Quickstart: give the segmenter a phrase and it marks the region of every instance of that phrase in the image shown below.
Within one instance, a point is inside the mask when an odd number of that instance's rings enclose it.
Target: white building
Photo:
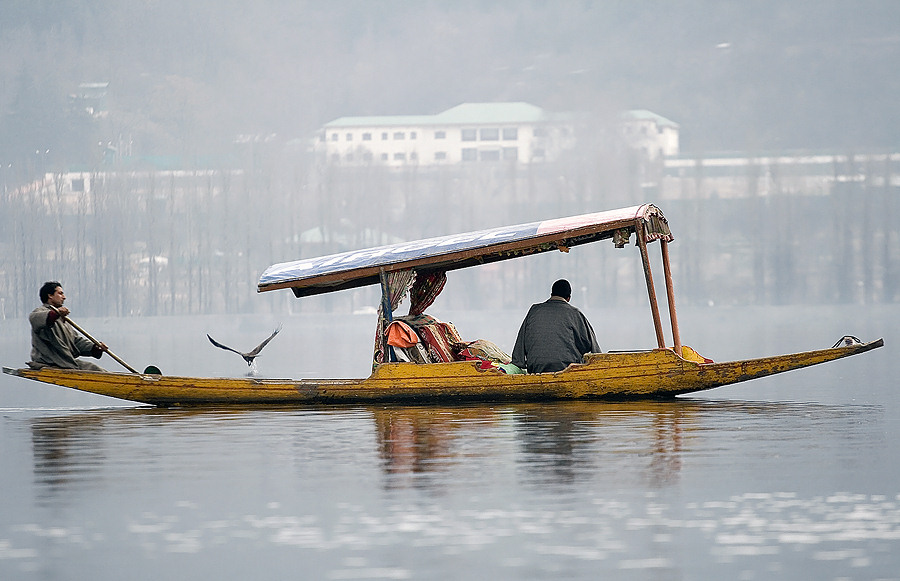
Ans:
[[[538,107],[524,102],[501,103],[465,103],[434,115],[341,117],[324,125],[318,137],[316,149],[330,163],[340,165],[362,165],[380,163],[391,167],[448,165],[473,162],[506,162],[529,163],[556,159],[561,151],[572,147],[574,140],[571,115],[550,113]]]
[[[662,116],[647,110],[631,110],[623,114],[622,132],[626,141],[631,147],[642,151],[647,158],[651,160],[679,155],[679,125],[672,121]]]
[[[557,159],[562,151],[575,147],[575,116],[570,113],[552,113],[525,102],[503,102],[499,103],[464,103],[435,115],[421,115],[342,117],[325,124],[318,134],[316,150],[329,164],[349,166],[377,163],[392,167],[449,165],[476,162],[538,163]],[[650,160],[678,154],[678,124],[649,111],[637,110],[623,114],[621,132],[629,145],[644,152]]]

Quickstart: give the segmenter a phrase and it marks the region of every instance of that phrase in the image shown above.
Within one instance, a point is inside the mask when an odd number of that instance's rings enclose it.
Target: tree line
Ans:
[[[83,175],[89,186],[73,192],[62,174],[51,174],[32,188],[5,193],[0,260],[0,292],[5,317],[20,317],[37,305],[37,289],[44,280],[58,279],[71,291],[81,313],[97,316],[138,316],[262,312],[304,309],[346,311],[378,305],[376,287],[296,302],[288,291],[256,294],[257,278],[270,264],[383,244],[603,210],[665,199],[661,204],[677,240],[670,246],[679,304],[708,305],[830,303],[888,303],[900,300],[900,233],[897,228],[899,190],[885,175],[886,168],[874,168],[854,181],[835,181],[827,194],[783,188],[760,195],[748,176],[745,195],[725,199],[701,193],[682,199],[669,199],[665,192],[645,190],[635,171],[631,176],[621,167],[634,167],[627,154],[606,173],[574,155],[556,162],[528,166],[502,163],[435,169],[389,170],[377,165],[348,169],[319,164],[303,154],[289,163],[284,159],[239,170],[94,172]],[[461,309],[519,308],[541,295],[557,272],[568,273],[588,306],[644,305],[647,299],[638,253],[602,243],[573,248],[568,256],[544,255],[451,273],[467,282],[442,304]]]

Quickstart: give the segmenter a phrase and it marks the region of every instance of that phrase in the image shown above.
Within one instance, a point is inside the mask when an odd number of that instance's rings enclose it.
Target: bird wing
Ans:
[[[236,353],[243,356],[244,354],[232,348],[222,344],[213,339],[212,337],[207,334],[207,336],[210,342],[217,347],[226,350]]]
[[[261,343],[255,348],[246,355],[256,357],[266,345],[279,333],[282,328],[281,323],[270,336]]]

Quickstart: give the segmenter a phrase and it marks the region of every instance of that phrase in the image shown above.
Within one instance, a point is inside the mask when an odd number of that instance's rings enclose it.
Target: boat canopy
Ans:
[[[381,273],[409,269],[422,273],[460,269],[552,250],[566,251],[571,247],[612,237],[618,247],[624,246],[639,226],[643,229],[646,241],[674,239],[660,209],[650,203],[627,208],[420,240],[401,243],[276,264],[265,270],[258,283],[258,292],[288,288],[298,297],[308,296],[380,283]]]

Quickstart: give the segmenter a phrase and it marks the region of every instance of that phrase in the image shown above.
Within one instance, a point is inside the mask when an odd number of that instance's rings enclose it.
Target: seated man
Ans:
[[[70,312],[63,304],[66,298],[60,283],[54,281],[45,283],[39,291],[42,304],[29,314],[29,321],[31,326],[32,344],[31,360],[28,365],[36,369],[51,367],[97,371],[105,371],[101,367],[90,362],[79,360],[79,356],[90,355],[99,359],[107,348],[103,343],[96,345],[86,338],[76,334],[70,325],[65,324],[64,318]]]
[[[582,363],[584,354],[601,352],[592,327],[582,312],[568,303],[571,297],[571,284],[566,280],[561,278],[552,285],[551,296],[547,301],[532,305],[520,328],[512,355],[512,363],[530,373],[554,372],[564,370],[570,363]]]

